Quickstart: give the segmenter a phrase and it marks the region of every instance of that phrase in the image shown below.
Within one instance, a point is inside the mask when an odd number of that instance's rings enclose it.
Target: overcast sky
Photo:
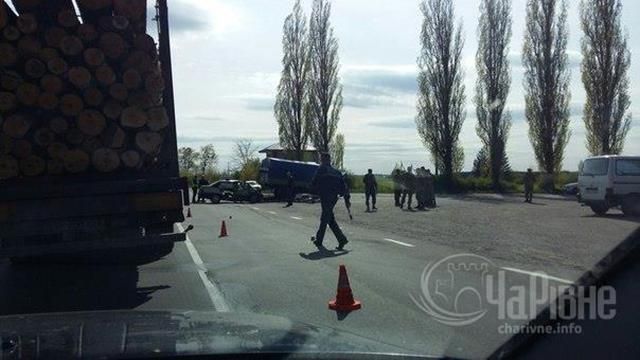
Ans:
[[[198,147],[212,142],[220,156],[219,168],[225,168],[230,160],[234,139],[249,138],[262,148],[277,141],[277,127],[272,110],[281,67],[281,37],[283,21],[291,11],[293,0],[173,0],[169,2],[172,29],[174,74],[179,146]],[[345,166],[355,172],[362,172],[370,167],[381,173],[390,172],[395,162],[432,166],[431,161],[417,134],[414,122],[417,84],[416,80],[421,18],[418,0],[333,0],[332,5],[332,22],[339,45],[344,104],[338,131],[345,134]],[[513,80],[507,106],[514,118],[507,148],[512,167],[517,170],[536,166],[524,118],[521,54],[526,0],[513,0],[513,34],[510,52]],[[582,114],[584,92],[580,78],[580,31],[578,19],[578,1],[569,1],[568,27],[570,34],[568,49],[571,72],[571,122],[572,136],[565,154],[564,169],[575,170],[579,161],[587,155]],[[456,15],[462,23],[465,36],[464,61],[468,113],[460,136],[465,153],[465,169],[469,170],[481,143],[475,132],[476,121],[472,101],[475,77],[476,32],[479,0],[455,1]],[[625,148],[625,154],[640,154],[640,88],[640,28],[631,26],[640,12],[640,3],[627,0],[624,4],[623,23],[629,35],[629,46],[632,54],[631,77],[631,110],[635,117]],[[308,15],[311,8],[311,0],[302,2]]]

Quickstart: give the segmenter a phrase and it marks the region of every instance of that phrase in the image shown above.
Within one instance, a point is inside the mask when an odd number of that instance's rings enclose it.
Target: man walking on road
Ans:
[[[400,206],[401,210],[404,207],[405,201],[408,195],[407,210],[412,211],[414,210],[411,206],[412,200],[413,195],[415,191],[415,182],[416,178],[412,171],[412,167],[410,165],[404,175],[403,183],[404,187],[401,200]]]
[[[196,176],[194,176],[192,180],[191,189],[192,187],[192,203],[196,203],[197,201],[197,197],[199,188],[199,184],[198,177]]]
[[[338,242],[337,250],[341,250],[348,242],[346,237],[335,220],[333,210],[338,200],[339,195],[343,196],[348,207],[350,207],[350,195],[342,174],[331,166],[331,159],[328,153],[321,154],[321,164],[316,173],[312,181],[312,187],[320,198],[322,211],[319,228],[315,236],[311,238],[315,246],[321,249],[327,225],[330,227]]]
[[[525,198],[525,202],[532,203],[533,191],[535,181],[535,177],[533,173],[531,168],[528,168],[523,180],[524,186]]]
[[[376,205],[377,183],[376,179],[372,172],[372,169],[368,169],[368,173],[363,177],[363,181],[365,188],[366,212],[371,212],[370,205],[370,197],[372,201],[372,210],[377,210]]]
[[[288,201],[285,207],[289,207],[293,205],[294,197],[295,199],[294,184],[294,178],[291,172],[289,170],[286,175],[287,175],[287,193]]]

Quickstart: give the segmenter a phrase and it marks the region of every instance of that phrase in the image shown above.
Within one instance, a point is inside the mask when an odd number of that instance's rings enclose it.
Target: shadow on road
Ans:
[[[61,312],[111,310],[118,309],[133,309],[150,300],[155,291],[169,288],[169,286],[138,287],[138,270],[136,265],[82,265],[60,264],[35,264],[13,265],[8,262],[0,262],[0,315]]]
[[[303,258],[307,260],[319,260],[325,258],[337,257],[348,254],[351,251],[347,250],[330,250],[323,247],[317,251],[306,254],[302,252],[298,254]]]
[[[345,319],[350,313],[349,311],[338,311],[336,312],[337,320],[340,321],[341,321]]]
[[[543,206],[547,206],[547,204],[546,203],[542,203],[533,201],[534,202],[528,203],[528,205]]]

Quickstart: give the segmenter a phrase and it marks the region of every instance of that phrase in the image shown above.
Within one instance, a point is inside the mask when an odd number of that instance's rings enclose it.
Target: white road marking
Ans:
[[[190,239],[188,235],[186,235],[185,245],[186,245],[192,259],[198,268],[198,274],[203,284],[216,311],[221,312],[229,312],[230,308],[225,301],[220,291],[212,281],[208,277],[206,273],[207,272],[203,262],[199,254]],[[182,232],[184,231],[182,224],[177,224],[178,230]]]
[[[399,241],[388,238],[384,238],[384,240],[400,245],[408,247],[415,247],[415,245],[407,243],[406,243]]]
[[[515,268],[507,267],[501,267],[501,269],[518,273],[544,278],[555,281],[567,284],[573,284],[574,282],[569,280],[553,276],[538,272],[534,272]]]
[[[277,215],[278,214],[274,211],[268,211],[269,213],[273,215]]]
[[[254,210],[260,210],[260,208],[256,207],[250,207]]]
[[[291,216],[292,219],[298,220],[302,220],[302,218],[300,217],[295,216]]]

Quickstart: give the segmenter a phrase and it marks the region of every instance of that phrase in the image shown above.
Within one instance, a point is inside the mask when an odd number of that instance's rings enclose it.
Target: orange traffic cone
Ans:
[[[339,279],[338,283],[336,299],[329,302],[329,309],[339,311],[350,311],[357,310],[361,308],[361,301],[354,300],[347,273],[345,265],[340,265],[339,270]]]
[[[187,218],[191,218],[192,217],[190,208],[188,208],[187,214]]]
[[[226,226],[224,219],[221,224],[220,234],[219,237],[224,237],[228,236]]]

